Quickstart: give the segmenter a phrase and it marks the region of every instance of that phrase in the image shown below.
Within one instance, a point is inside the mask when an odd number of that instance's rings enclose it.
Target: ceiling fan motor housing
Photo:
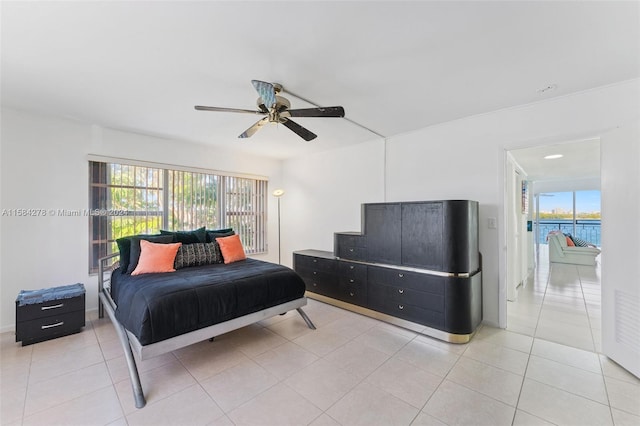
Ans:
[[[288,99],[280,96],[276,96],[276,103],[274,108],[269,108],[264,105],[262,98],[258,98],[256,102],[257,102],[258,108],[263,111],[268,112],[269,120],[271,122],[279,122],[279,114],[289,109],[291,104]]]
[[[257,101],[258,111],[244,109],[203,106],[196,105],[194,109],[204,111],[210,111],[233,112],[263,115],[266,116],[259,120],[241,134],[238,138],[247,138],[253,135],[263,126],[267,123],[280,123],[308,142],[314,139],[318,136],[292,120],[291,117],[344,117],[344,108],[340,106],[307,108],[291,110],[289,100],[279,95],[283,90],[283,86],[276,83],[269,83],[258,80],[251,80],[252,84],[260,96]]]

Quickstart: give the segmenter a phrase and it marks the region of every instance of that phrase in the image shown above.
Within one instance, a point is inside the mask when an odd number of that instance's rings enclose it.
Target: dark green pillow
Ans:
[[[162,230],[159,232],[163,235],[173,235],[175,238],[175,242],[180,242],[184,244],[202,243],[206,243],[207,236],[205,227],[202,227],[195,230],[189,231],[170,231]]]
[[[127,273],[128,268],[130,260],[131,246],[131,239],[135,236],[128,236],[117,239],[116,241],[120,255],[120,259],[119,261],[120,265],[120,269],[122,273]],[[151,237],[158,236],[161,234],[141,234],[137,237]]]
[[[140,240],[144,240],[155,243],[171,243],[175,242],[174,235],[158,235],[154,236],[135,236],[131,237],[130,256],[128,268],[126,273],[130,274],[134,271],[137,266],[141,253]]]
[[[226,229],[211,230],[207,230],[206,233],[207,242],[215,242],[217,237],[218,238],[225,237],[233,235],[235,235],[235,233],[232,228],[224,228]]]

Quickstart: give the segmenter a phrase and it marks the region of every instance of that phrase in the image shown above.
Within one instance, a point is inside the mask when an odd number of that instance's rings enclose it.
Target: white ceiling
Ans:
[[[547,181],[562,181],[578,179],[594,179],[599,181],[600,175],[600,140],[598,138],[520,149],[510,151],[511,155],[527,174],[527,180],[540,182]],[[544,159],[548,155],[562,155],[562,157],[553,159]]]
[[[352,123],[356,122],[388,137],[442,122],[640,77],[639,2],[590,1],[508,2],[365,1],[231,2],[207,1],[1,2],[1,101],[4,106],[72,118],[102,126],[242,150],[279,159],[366,141],[377,136]],[[348,119],[310,118],[296,120],[320,136],[312,142],[305,142],[283,126],[268,126],[249,139],[238,140],[237,136],[259,118],[251,115],[194,111],[194,104],[253,109],[257,95],[250,83],[251,78],[280,83],[288,90],[322,106],[343,105]],[[292,96],[286,95],[294,108],[310,106]],[[557,84],[557,90],[539,94],[538,89]]]

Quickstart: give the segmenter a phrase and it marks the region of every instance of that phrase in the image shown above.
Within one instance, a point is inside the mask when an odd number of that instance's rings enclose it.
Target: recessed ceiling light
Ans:
[[[561,154],[554,154],[552,155],[548,155],[543,158],[545,159],[556,159],[561,158],[564,156]]]
[[[551,84],[549,85],[548,85],[538,89],[537,92],[541,94],[554,91],[557,89],[557,85],[555,84]]]

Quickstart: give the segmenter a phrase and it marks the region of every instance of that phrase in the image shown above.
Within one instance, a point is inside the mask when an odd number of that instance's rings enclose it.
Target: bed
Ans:
[[[119,261],[120,252],[99,259],[99,318],[107,313],[115,328],[123,348],[129,371],[136,407],[142,408],[146,403],[133,352],[143,360],[193,344],[295,309],[301,316],[309,328],[315,329],[314,325],[302,309],[306,304],[304,281],[292,270],[284,266],[249,258],[231,263],[217,263],[185,267],[170,273],[148,273],[135,276],[123,269]]]

